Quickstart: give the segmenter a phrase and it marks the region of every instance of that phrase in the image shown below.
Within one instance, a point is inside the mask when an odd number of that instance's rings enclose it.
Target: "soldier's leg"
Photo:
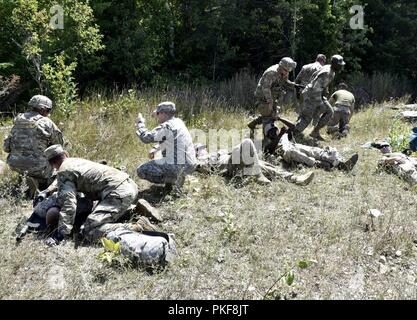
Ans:
[[[332,118],[330,119],[328,124],[327,125],[327,133],[332,134],[332,133],[336,133],[339,129],[340,120],[341,116],[341,112],[339,110],[335,110]]]
[[[330,120],[333,116],[333,109],[329,102],[328,103],[327,99],[323,99],[319,106],[318,107],[319,112],[322,114],[320,119],[313,131],[317,131],[317,132],[322,128],[327,125]]]
[[[350,108],[346,108],[340,113],[339,126],[339,132],[344,136],[346,136],[349,132],[350,130],[349,121],[350,123],[351,113],[349,109]]]
[[[299,148],[295,145],[293,144],[291,147],[284,150],[283,158],[286,162],[290,163],[294,162],[297,163],[301,163],[306,165],[309,167],[313,167],[315,164],[315,159],[304,152]]]
[[[125,215],[127,211],[138,199],[138,187],[130,178],[116,189],[108,194],[103,200],[99,202],[92,213],[87,218],[83,226],[83,234],[88,238],[96,238],[101,236],[108,232],[109,228],[113,228],[112,224],[116,222]]]
[[[157,162],[153,160],[139,166],[137,169],[137,173],[140,178],[156,184],[164,184],[165,182],[164,173],[163,169],[160,164],[156,163]]]
[[[299,117],[295,126],[295,130],[298,134],[299,133],[303,132],[308,126],[312,120],[315,111],[315,107],[314,103],[316,103],[310,99],[306,97],[304,101],[304,104]]]

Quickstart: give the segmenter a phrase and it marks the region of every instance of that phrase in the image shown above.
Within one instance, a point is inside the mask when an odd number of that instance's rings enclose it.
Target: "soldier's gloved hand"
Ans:
[[[137,118],[136,121],[136,125],[141,124],[145,124],[145,120],[142,114],[140,113],[139,113]]]
[[[33,207],[34,207],[38,206],[36,205],[43,201],[48,197],[49,193],[47,190],[43,190],[45,191],[40,192],[35,198],[33,201]]]
[[[52,235],[45,240],[45,244],[49,246],[50,247],[58,245],[65,239],[65,235],[63,234],[58,230],[56,230]]]

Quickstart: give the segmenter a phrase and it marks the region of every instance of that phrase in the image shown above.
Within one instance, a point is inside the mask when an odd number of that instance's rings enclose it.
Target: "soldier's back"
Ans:
[[[74,183],[78,192],[83,192],[93,199],[99,199],[102,192],[112,190],[116,188],[129,178],[128,174],[117,169],[88,160],[79,158],[67,158],[61,166],[58,172],[58,179],[59,183]]]

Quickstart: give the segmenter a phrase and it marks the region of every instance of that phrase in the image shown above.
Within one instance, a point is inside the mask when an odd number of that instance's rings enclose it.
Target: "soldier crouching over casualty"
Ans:
[[[382,159],[378,163],[379,167],[384,169],[389,172],[393,172],[394,173],[405,180],[412,185],[417,186],[417,159],[412,157],[407,156],[402,153],[389,153],[384,155]]]
[[[327,128],[327,133],[334,134],[338,137],[345,137],[349,132],[350,128],[349,123],[351,119],[354,109],[355,102],[355,98],[353,94],[347,90],[348,86],[344,83],[340,83],[338,86],[338,90],[335,92],[333,94],[329,100],[329,103],[333,106],[334,112],[333,116],[329,122]]]
[[[46,240],[46,244],[51,246],[59,244],[64,239],[69,237],[73,230],[77,207],[77,193],[81,192],[89,199],[93,201],[97,200],[98,202],[91,214],[89,214],[85,222],[81,227],[80,233],[90,241],[95,240],[118,228],[127,226],[118,222],[138,200],[138,187],[134,181],[125,173],[111,167],[80,158],[70,158],[67,152],[59,145],[53,145],[45,150],[45,156],[53,168],[57,170],[57,188],[58,192],[57,203],[60,208],[58,226],[57,230]]]
[[[10,135],[5,139],[3,148],[5,152],[9,153],[7,159],[7,163],[12,170],[28,177],[30,197],[34,198],[36,191],[45,189],[53,180],[52,175],[52,170],[47,160],[44,155],[44,150],[50,146],[56,144],[63,144],[63,137],[61,132],[51,119],[48,117],[52,109],[52,101],[45,96],[39,95],[32,97],[28,104],[31,110],[25,113],[18,114],[14,121]]]
[[[195,145],[198,163],[196,171],[203,173],[217,173],[230,178],[239,173],[249,176],[254,176],[257,183],[264,184],[271,183],[270,179],[281,178],[299,185],[307,185],[314,179],[314,172],[309,172],[303,175],[296,175],[281,168],[259,159],[254,143],[249,139],[244,139],[241,144],[234,147],[231,152],[222,149],[216,152],[208,153],[204,145],[199,143]]]
[[[187,128],[182,120],[175,117],[176,109],[175,104],[171,102],[163,102],[158,105],[154,113],[160,125],[149,132],[145,125],[145,120],[140,112],[136,121],[137,134],[140,140],[144,143],[159,143],[150,151],[149,155],[152,160],[137,167],[137,175],[141,178],[157,184],[165,184],[167,189],[174,189],[174,192],[181,193],[181,189],[187,174],[191,174],[195,169],[196,161],[192,138]],[[158,159],[154,159],[155,155],[158,151],[162,151],[162,158]]]

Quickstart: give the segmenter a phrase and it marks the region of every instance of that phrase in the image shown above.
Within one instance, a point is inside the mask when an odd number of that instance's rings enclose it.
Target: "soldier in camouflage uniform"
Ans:
[[[10,135],[5,139],[3,148],[5,152],[9,153],[7,162],[11,169],[21,174],[29,176],[31,198],[35,195],[36,190],[42,190],[52,182],[52,171],[44,154],[44,150],[50,146],[56,144],[63,144],[63,137],[61,132],[51,119],[48,118],[52,108],[52,102],[49,98],[39,95],[35,95],[29,102],[29,106],[32,110],[28,112],[19,114],[15,119]]]
[[[401,153],[389,153],[384,155],[382,159],[378,163],[379,167],[384,169],[389,172],[392,172],[402,178],[413,186],[417,186],[417,159],[412,157],[407,156]]]
[[[143,143],[158,143],[150,152],[150,157],[152,160],[137,167],[137,175],[141,178],[157,184],[166,184],[167,188],[174,188],[175,191],[179,192],[184,182],[186,175],[194,171],[196,163],[195,152],[191,136],[187,128],[182,120],[175,117],[176,109],[175,104],[171,102],[164,102],[158,105],[154,113],[157,118],[160,125],[151,131],[146,128],[143,116],[139,113],[136,123],[137,135]],[[154,159],[155,155],[158,151],[162,151],[162,158],[158,159]]]
[[[247,124],[252,131],[255,130],[256,126],[262,124],[263,127],[275,121],[278,114],[278,110],[273,101],[278,97],[273,97],[273,86],[289,86],[293,87],[295,84],[288,79],[289,73],[296,68],[297,64],[290,57],[285,57],[279,62],[281,63],[272,66],[266,70],[259,81],[255,91],[256,105],[257,110],[261,115]],[[264,134],[265,130],[263,130]]]
[[[314,78],[303,91],[303,107],[295,127],[295,131],[299,133],[303,132],[311,122],[315,112],[321,113],[321,118],[311,133],[310,136],[318,140],[324,140],[320,134],[320,129],[326,125],[333,116],[333,109],[325,96],[329,85],[334,78],[336,72],[340,71],[345,64],[341,55],[334,55],[331,60],[331,65],[326,65],[316,74]]]
[[[303,175],[296,175],[270,163],[260,160],[253,141],[249,139],[244,139],[241,144],[233,148],[231,152],[224,150],[220,150],[216,152],[208,153],[204,145],[198,143],[195,147],[197,155],[198,164],[196,171],[203,173],[216,173],[229,177],[233,177],[239,172],[247,176],[254,176],[257,183],[263,184],[267,184],[271,182],[269,179],[281,178],[299,185],[306,185],[310,183],[314,177],[314,172],[309,172]]]
[[[80,158],[70,158],[60,145],[53,145],[45,150],[45,156],[53,168],[57,170],[58,205],[60,209],[60,216],[57,230],[47,241],[47,245],[55,245],[71,234],[73,228],[77,207],[77,192],[81,192],[89,199],[98,202],[93,211],[87,218],[86,222],[82,225],[82,234],[88,239],[92,240],[97,239],[111,231],[124,226],[124,224],[116,223],[138,200],[138,187],[134,181],[125,173],[111,167]]]
[[[333,168],[348,171],[352,170],[358,160],[358,154],[356,153],[346,160],[342,158],[335,148],[327,146],[325,148],[313,147],[292,142],[288,138],[288,134],[284,134],[280,140],[277,152],[287,163],[300,163],[305,165],[308,167],[315,167],[329,170]]]
[[[327,132],[330,133],[336,133],[340,136],[343,137],[347,135],[350,129],[349,124],[354,108],[355,102],[355,98],[353,94],[347,90],[348,86],[344,83],[340,83],[337,91],[333,93],[333,94],[329,100],[329,102],[334,108],[334,114],[332,118],[328,123]]]
[[[294,82],[304,88],[313,80],[315,75],[320,71],[325,64],[327,59],[325,55],[323,54],[318,54],[318,55],[315,62],[305,65],[302,68],[298,74]],[[316,113],[313,119],[313,123],[317,123],[318,121],[318,116]],[[301,95],[300,100],[301,108],[303,101],[302,102],[302,97]],[[299,114],[301,110],[298,110]],[[317,119],[317,121],[314,120]]]

